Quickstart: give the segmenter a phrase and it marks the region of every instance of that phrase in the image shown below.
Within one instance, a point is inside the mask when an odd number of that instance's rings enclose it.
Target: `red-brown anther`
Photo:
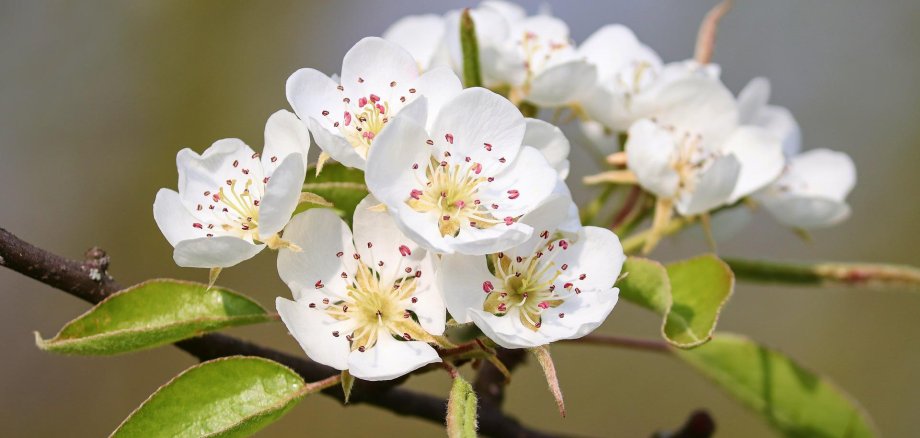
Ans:
[[[500,303],[497,308],[498,311],[501,312],[506,312],[507,308],[506,304],[504,303]]]
[[[452,134],[448,133],[444,135],[446,140],[449,144],[453,144],[453,142],[454,138]]]
[[[311,308],[316,308],[316,304],[311,302],[311,303],[308,304],[308,307]]]
[[[371,94],[369,95],[370,101],[376,103],[380,101],[380,97],[374,94]]]
[[[328,116],[329,115],[329,111],[328,110],[324,110],[320,113],[324,116]]]
[[[585,280],[586,276],[587,275],[583,273],[579,276],[579,280]]]
[[[278,157],[276,156],[272,156],[271,158],[270,156],[270,161],[273,163],[277,161],[278,159]]]
[[[260,154],[258,153],[253,153],[251,157],[252,159],[256,159],[260,157]]]
[[[397,85],[396,81],[391,81],[389,85],[391,88],[396,86]]]
[[[406,267],[404,271],[407,273],[407,274],[412,272],[412,268],[410,267]]]
[[[260,200],[254,200],[253,203],[254,206],[259,206],[260,202]]]
[[[232,186],[233,184],[233,180],[229,179],[224,182],[229,186]]]
[[[580,288],[575,287],[577,288],[574,289],[576,294],[580,294],[581,292]]]
[[[507,161],[505,157],[501,157],[500,159],[499,157],[499,162],[501,163],[505,163]]]
[[[418,163],[413,163],[412,168],[413,170],[417,170],[419,168]]]
[[[418,270],[419,271],[416,271],[414,275],[416,278],[420,278],[422,275],[422,271]]]
[[[343,271],[342,273],[341,271],[340,277],[344,279],[347,279],[348,278],[348,274],[347,273]]]
[[[499,205],[494,203],[492,205],[491,203],[491,208],[494,209],[498,209],[499,207]]]
[[[335,337],[339,337],[340,334],[339,331],[333,331],[332,334]]]
[[[244,224],[244,225],[241,226],[241,229],[245,231],[247,231],[251,228],[249,226]]]
[[[412,297],[410,302],[414,304],[418,302],[418,298],[416,297]]]
[[[523,257],[519,256],[517,256],[516,259],[517,262],[520,263],[523,261]]]
[[[270,178],[271,177],[266,177],[264,178],[263,179],[263,183],[267,184],[269,182]]]
[[[444,215],[442,218],[442,220],[447,221],[449,221],[451,217],[450,215]]]
[[[413,94],[416,93],[417,90],[414,88],[410,88],[408,91]]]
[[[546,309],[549,307],[548,303],[545,301],[543,301],[538,304],[538,307],[545,310]]]
[[[200,223],[192,223],[193,227],[199,229],[203,229],[203,225]]]
[[[488,177],[487,180],[488,182],[492,182],[494,181],[494,177]]]
[[[465,162],[471,162],[471,157],[467,156],[464,159]]]
[[[366,349],[365,346],[360,346],[358,349],[358,351],[364,353]]]
[[[512,225],[514,223],[514,219],[511,217],[509,216],[504,218],[504,223],[508,226]]]
[[[483,290],[485,293],[489,293],[493,291],[495,289],[494,288],[493,284],[489,281],[484,281],[482,285]]]
[[[358,106],[363,108],[364,107],[367,105],[368,101],[366,97],[360,97],[358,101]]]
[[[320,289],[324,287],[323,281],[319,280],[315,283],[315,288],[318,289]]]
[[[458,209],[462,209],[465,205],[465,202],[461,200],[457,200],[454,204]]]
[[[563,285],[563,286],[565,289],[569,289],[573,287],[573,284],[569,282],[568,282]]]
[[[408,341],[412,340],[412,339],[409,333],[405,333],[404,332],[403,337],[406,341]]]
[[[347,305],[343,305],[342,307],[342,311],[345,313],[347,313],[348,309],[348,306]]]
[[[559,241],[559,245],[563,250],[567,250],[569,245],[567,241],[565,240],[561,240]]]
[[[353,256],[354,259],[356,260],[360,259],[360,255],[358,253],[354,253]]]
[[[441,161],[440,164],[441,167],[446,167],[448,164],[448,162],[446,161]]]
[[[549,287],[549,291],[551,292],[555,290],[555,285],[550,285]]]
[[[492,151],[492,145],[489,143],[484,143],[484,148],[488,151]]]
[[[323,297],[322,302],[324,305],[328,305],[330,301],[329,298],[324,298]]]
[[[209,191],[205,191],[204,194],[204,196],[210,196],[211,192]]]
[[[479,174],[481,173],[482,169],[482,165],[479,163],[475,163],[472,167],[473,172],[478,175]]]
[[[429,139],[427,141],[426,139],[426,144],[430,145],[434,145],[434,144],[433,140]]]
[[[402,256],[407,256],[411,255],[411,251],[409,247],[405,245],[400,245],[399,247],[399,251]]]
[[[421,198],[420,197],[423,193],[422,191],[417,189],[413,189],[410,193],[410,197],[417,200]]]
[[[200,204],[198,204],[196,209],[199,211],[203,210],[203,206]]]
[[[361,77],[358,77],[357,80],[358,83],[363,83],[364,81],[365,80]]]
[[[507,191],[508,195],[509,195],[508,198],[513,200],[519,197],[519,191],[517,190],[513,190],[513,189]]]
[[[340,257],[344,255],[344,252],[340,251],[336,253],[336,257]]]
[[[567,264],[563,264],[562,266],[561,264],[561,269],[563,270],[567,270],[568,266]]]
[[[250,172],[250,170],[245,168],[241,170],[243,174],[248,175]]]
[[[349,126],[352,120],[352,116],[350,112],[346,111],[345,113],[344,111],[344,122],[345,126]]]
[[[367,242],[367,246],[369,249],[373,247],[373,246],[372,242]]]
[[[380,104],[376,104],[376,107],[379,113],[381,114],[385,114],[386,112],[386,110],[384,106]]]
[[[238,167],[239,163],[239,161],[238,160],[234,160],[234,162],[232,164],[233,167]]]
[[[503,259],[504,258],[504,254],[505,253],[501,252],[496,256],[500,259]]]
[[[544,230],[540,235],[540,237],[545,239],[547,238],[549,234],[547,230]]]
[[[402,317],[407,319],[411,317],[411,313],[407,311],[405,311],[403,315],[404,316]]]
[[[344,86],[340,85],[339,84],[336,88],[340,91],[344,91]]]

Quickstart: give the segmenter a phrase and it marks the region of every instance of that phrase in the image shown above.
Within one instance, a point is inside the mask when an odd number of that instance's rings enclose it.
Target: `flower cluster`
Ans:
[[[444,333],[448,325],[474,324],[491,342],[506,348],[533,348],[586,335],[603,323],[618,301],[616,284],[626,256],[618,238],[610,229],[583,225],[566,183],[570,143],[557,126],[522,114],[521,107],[570,109],[587,133],[603,143],[625,135],[626,141],[608,157],[611,169],[587,181],[636,184],[658,201],[652,230],[660,230],[674,214],[699,216],[746,201],[761,203],[784,224],[803,229],[836,224],[849,214],[845,198],[855,182],[855,169],[846,154],[821,150],[799,153],[799,127],[786,109],[768,105],[769,85],[757,78],[736,98],[719,80],[719,67],[699,59],[666,64],[624,25],[603,26],[579,46],[572,41],[565,22],[546,14],[528,16],[519,6],[488,0],[472,11],[485,87],[463,88],[456,72],[462,71],[460,13],[407,17],[394,24],[382,37],[363,38],[345,54],[340,73],[329,75],[307,68],[296,71],[287,81],[286,94],[294,113],[280,111],[269,118],[261,155],[236,139],[220,140],[200,155],[186,149],[178,153],[179,191],[160,190],[153,213],[180,266],[218,269],[235,265],[267,247],[278,250],[278,273],[291,290],[294,299],[276,299],[280,317],[311,359],[366,380],[392,379],[442,359],[439,351],[454,346]],[[321,152],[317,172],[328,158],[363,172],[368,195],[351,213],[312,207],[296,215],[306,174],[311,135]]]

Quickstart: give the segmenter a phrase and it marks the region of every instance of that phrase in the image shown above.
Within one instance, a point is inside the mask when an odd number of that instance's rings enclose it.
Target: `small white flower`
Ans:
[[[347,166],[364,169],[367,155],[376,138],[389,122],[419,96],[427,96],[427,109],[433,112],[462,89],[460,81],[448,67],[435,68],[420,76],[417,62],[410,53],[395,43],[374,37],[367,37],[355,44],[344,57],[340,80],[335,80],[314,69],[306,68],[298,70],[288,79],[286,87],[287,98],[295,111],[309,127],[318,146],[332,158]],[[411,114],[424,119],[426,115]]]
[[[779,138],[762,128],[754,126],[739,126],[734,97],[718,80],[705,77],[691,77],[674,82],[661,91],[659,97],[662,102],[669,102],[665,110],[659,111],[655,120],[641,119],[630,127],[626,150],[628,166],[635,174],[640,185],[660,198],[671,200],[679,213],[687,216],[701,214],[750,194],[775,180],[782,170],[783,160]]]
[[[301,253],[282,249],[278,258],[278,273],[292,291],[295,301],[277,298],[276,304],[280,317],[308,356],[319,363],[341,370],[348,370],[355,377],[366,380],[389,380],[403,375],[427,364],[442,360],[428,343],[445,330],[445,308],[441,294],[437,289],[433,257],[401,233],[387,214],[369,209],[379,202],[368,196],[355,209],[353,234],[344,221],[329,209],[312,209],[294,217],[283,235],[302,248]]]
[[[594,330],[605,320],[616,304],[619,290],[614,286],[626,257],[616,235],[609,230],[597,227],[584,227],[573,235],[556,229],[553,224],[558,222],[568,200],[563,197],[555,197],[523,219],[538,230],[530,240],[517,247],[487,256],[443,255],[438,277],[448,310],[454,319],[462,323],[473,321],[491,340],[506,348],[529,348],[548,344],[557,340],[578,338]]]
[[[659,110],[666,109],[669,103],[668,96],[659,96],[670,84],[686,78],[695,77],[719,78],[719,67],[713,64],[701,65],[691,60],[663,64],[658,54],[640,41],[630,29],[622,25],[615,24],[602,27],[586,39],[578,48],[578,55],[597,68],[596,86],[579,103],[589,117],[616,132],[624,132],[638,119],[656,117]]]
[[[216,142],[200,155],[189,149],[181,150],[176,157],[179,175],[178,191],[160,189],[153,206],[155,220],[163,234],[174,247],[174,259],[180,267],[220,268],[232,266],[257,254],[267,244],[271,247],[285,245],[276,235],[287,223],[296,208],[305,176],[310,140],[308,131],[293,113],[281,110],[272,115],[266,124],[264,150],[260,156],[239,139],[224,139]]]
[[[532,210],[552,193],[559,175],[536,148],[522,145],[526,123],[519,110],[506,99],[484,88],[471,88],[463,91],[444,105],[429,127],[412,118],[396,117],[378,138],[368,157],[366,180],[370,192],[384,203],[402,231],[425,248],[438,253],[486,254],[503,250],[527,240],[533,231],[531,227],[518,222],[518,218]]]
[[[852,160],[847,154],[824,149],[814,149],[791,158],[782,176],[773,184],[759,194],[758,198],[767,209],[780,223],[792,227],[804,229],[815,229],[836,225],[850,216],[850,208],[846,202],[846,197],[856,184],[856,169]]]

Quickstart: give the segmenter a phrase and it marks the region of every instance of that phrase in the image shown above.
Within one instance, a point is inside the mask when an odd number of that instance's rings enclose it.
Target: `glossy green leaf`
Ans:
[[[278,419],[294,406],[307,392],[305,383],[301,377],[290,369],[278,363],[262,358],[237,356],[205,362],[188,369],[160,388],[129,416],[111,436],[116,437],[227,437],[248,436]]]
[[[176,280],[160,279],[145,282],[115,293],[76,319],[68,323],[53,339],[43,340],[36,332],[36,343],[41,349],[58,353],[82,355],[110,355],[144,349],[171,343],[222,328],[270,321],[271,317],[264,309],[251,299],[232,291],[218,287],[207,288],[205,284]]]
[[[762,416],[781,433],[789,437],[863,438],[877,435],[871,419],[861,407],[831,381],[805,369],[783,354],[764,347],[742,336],[720,333],[704,346],[690,350],[680,350],[675,353],[698,371],[718,384],[733,396]]]
[[[715,328],[720,311],[731,295],[734,287],[734,276],[729,266],[713,254],[707,254],[667,265],[667,271],[671,286],[671,294],[672,302],[663,329],[666,338],[673,344],[682,348],[694,347],[708,341]]]
[[[734,277],[727,265],[714,255],[707,254],[671,264],[666,267],[655,261],[637,257],[628,258],[622,270],[628,274],[617,283],[621,297],[663,316],[662,334],[669,343],[680,348],[692,348],[708,341],[716,325],[720,311],[732,293],[734,285]]]
[[[320,175],[315,175],[315,168],[308,169],[303,191],[312,193],[333,204],[332,210],[341,216],[350,225],[356,205],[367,196],[369,192],[365,184],[364,174],[360,169],[349,168],[337,163],[328,163],[323,166]],[[301,212],[311,208],[322,207],[321,205],[306,203],[300,205],[296,212]]]
[[[476,437],[477,422],[477,400],[476,395],[472,387],[468,382],[458,375],[454,378],[448,401],[447,424],[447,433],[449,438],[472,438]]]

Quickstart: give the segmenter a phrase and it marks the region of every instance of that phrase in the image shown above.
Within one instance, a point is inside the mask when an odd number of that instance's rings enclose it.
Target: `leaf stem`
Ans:
[[[609,335],[593,334],[589,334],[580,338],[568,340],[563,342],[569,343],[606,346],[617,347],[636,350],[664,353],[669,353],[673,350],[666,341],[654,339],[647,339],[633,338]]]
[[[724,261],[729,264],[738,279],[755,282],[776,283],[780,284],[826,286],[835,285],[858,286],[867,286],[881,288],[905,288],[920,289],[920,268],[902,265],[859,263],[792,263],[728,258]]]
[[[461,15],[460,24],[460,37],[463,60],[463,76],[465,88],[476,87],[482,87],[482,82],[479,51],[474,22],[471,15],[470,8],[465,8]]]

